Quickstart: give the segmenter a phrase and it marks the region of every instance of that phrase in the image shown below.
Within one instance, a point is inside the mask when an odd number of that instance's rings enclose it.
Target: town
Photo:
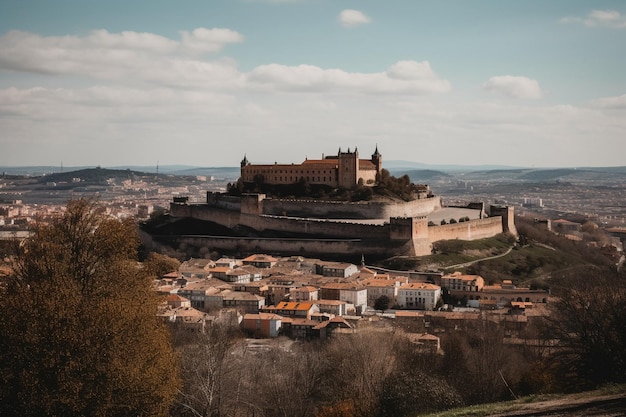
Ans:
[[[546,211],[537,196],[514,202],[501,194],[475,200],[452,187],[453,197],[437,197],[428,185],[411,185],[414,201],[316,202],[256,192],[231,193],[237,180],[198,175],[180,176],[97,168],[40,177],[5,175],[2,179],[0,212],[2,276],[10,276],[10,242],[28,238],[37,227],[52,223],[68,210],[64,202],[88,199],[103,208],[106,216],[123,221],[133,219],[141,236],[144,270],[151,261],[163,265],[152,271],[150,291],[159,297],[156,319],[167,324],[175,348],[180,356],[184,386],[175,415],[204,407],[228,415],[253,415],[260,406],[268,416],[280,410],[308,410],[305,415],[331,415],[346,406],[354,416],[360,406],[370,416],[379,406],[391,411],[399,404],[409,404],[407,410],[436,411],[458,405],[505,399],[514,391],[521,394],[567,387],[549,381],[564,370],[544,366],[565,349],[568,311],[564,288],[584,288],[579,274],[614,283],[596,271],[603,267],[618,274],[624,261],[623,241],[626,234],[618,211],[606,216]],[[316,356],[324,355],[326,367],[351,367],[344,379],[330,377],[315,368],[297,368],[317,381],[317,389],[331,386],[336,395],[321,395],[316,389],[303,394],[299,402],[283,402],[284,394],[267,402],[254,393],[276,388],[246,377],[246,367],[262,367],[271,356],[273,376],[287,379],[298,362],[305,366]],[[343,389],[369,371],[367,361],[384,360],[377,383],[361,394],[372,403],[345,402]],[[431,375],[418,402],[412,394],[385,404],[389,391],[405,386],[391,369],[413,369],[420,381]],[[297,165],[256,167],[244,158],[240,171],[266,169],[264,181],[249,175],[255,187],[271,181],[271,170],[303,170]],[[248,385],[247,401],[235,400],[226,392],[242,382]],[[339,159],[309,160],[302,165],[328,171]],[[359,345],[369,352],[359,360],[348,358]],[[360,181],[357,168],[349,182],[358,189],[368,181]],[[202,377],[225,385],[223,389],[205,387]],[[586,296],[612,287],[608,284],[585,290]],[[337,156],[359,160],[356,149]],[[398,180],[388,177],[390,190]],[[388,176],[382,170],[371,178]],[[377,148],[372,158],[382,158]],[[497,376],[490,383],[476,383]],[[600,381],[607,371],[601,367]]]

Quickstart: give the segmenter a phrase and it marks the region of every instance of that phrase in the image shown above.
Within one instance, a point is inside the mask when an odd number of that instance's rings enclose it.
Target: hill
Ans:
[[[563,395],[537,395],[524,397],[511,401],[484,404],[454,409],[443,412],[421,415],[425,417],[459,417],[463,416],[486,417],[525,416],[568,416],[572,417],[595,416],[622,416],[626,407],[626,385],[610,385],[597,390]]]

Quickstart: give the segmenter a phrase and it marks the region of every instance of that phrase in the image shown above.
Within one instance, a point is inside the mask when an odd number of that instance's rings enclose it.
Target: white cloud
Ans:
[[[225,45],[233,43],[239,43],[244,41],[244,36],[237,32],[229,29],[219,28],[208,29],[204,28],[196,28],[190,33],[186,31],[181,31],[182,43],[182,47],[192,51],[202,53],[207,52],[212,53],[220,51]]]
[[[353,27],[369,23],[371,22],[371,18],[360,11],[351,9],[347,9],[342,11],[339,15],[339,20],[344,27]]]
[[[248,80],[252,85],[280,91],[381,93],[416,94],[438,93],[450,91],[451,87],[450,82],[437,76],[432,70],[428,62],[400,61],[384,72],[378,73],[351,73],[337,69],[323,69],[319,67],[310,65],[287,66],[278,64],[263,65],[255,68],[248,75]]]
[[[125,72],[124,68],[137,70],[144,65],[150,67],[160,63],[169,57],[181,59],[190,53],[217,52],[230,43],[243,42],[243,35],[228,29],[212,29],[198,28],[190,32],[181,32],[182,41],[176,41],[156,34],[132,32],[110,33],[105,30],[95,30],[85,37],[71,36],[52,36],[44,37],[33,33],[20,31],[11,31],[0,37],[0,68],[31,72],[90,75],[99,78],[115,78],[118,73]]]
[[[540,99],[543,95],[542,90],[536,80],[521,76],[504,75],[491,77],[487,82],[482,85],[483,89],[491,92],[495,92],[509,97],[523,99]]]
[[[614,10],[593,10],[585,17],[580,17],[570,16],[560,19],[560,23],[579,23],[589,27],[606,27],[616,29],[626,29],[626,17],[619,12]]]
[[[591,102],[592,106],[599,108],[612,109],[626,109],[626,93],[620,96],[606,97],[596,99]]]

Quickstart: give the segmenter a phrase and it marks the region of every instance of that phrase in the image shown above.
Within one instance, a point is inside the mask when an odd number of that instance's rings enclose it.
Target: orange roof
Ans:
[[[408,283],[410,284],[405,284],[400,287],[400,289],[408,289],[427,290],[438,290],[441,288],[438,286],[433,284],[427,283]]]
[[[278,259],[270,256],[268,255],[260,254],[257,254],[249,256],[247,258],[243,259],[243,261],[254,262],[274,262],[278,261]]]
[[[307,165],[318,164],[331,165],[336,166],[338,163],[338,159],[326,159],[320,160],[308,159],[304,161],[303,160],[302,165]]]
[[[277,304],[276,309],[283,310],[298,310],[305,311],[311,309],[313,305],[313,303],[307,302],[279,302],[281,303]]]

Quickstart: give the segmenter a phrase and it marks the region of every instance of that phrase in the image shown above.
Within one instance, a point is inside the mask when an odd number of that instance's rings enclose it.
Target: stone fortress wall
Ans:
[[[406,203],[378,202],[352,203],[309,200],[283,200],[267,199],[263,194],[248,194],[240,198],[212,193],[207,193],[207,204],[170,203],[170,214],[172,218],[191,218],[213,222],[229,228],[244,226],[260,232],[273,232],[297,238],[268,238],[180,237],[188,244],[249,253],[264,252],[295,254],[336,255],[361,253],[365,255],[384,256],[401,255],[420,256],[430,254],[434,241],[452,239],[471,240],[490,237],[503,232],[517,233],[513,222],[513,208],[490,207],[485,211],[489,217],[451,224],[428,226],[427,214],[441,208],[440,197],[421,199]],[[338,218],[331,218],[326,213],[334,213]]]

